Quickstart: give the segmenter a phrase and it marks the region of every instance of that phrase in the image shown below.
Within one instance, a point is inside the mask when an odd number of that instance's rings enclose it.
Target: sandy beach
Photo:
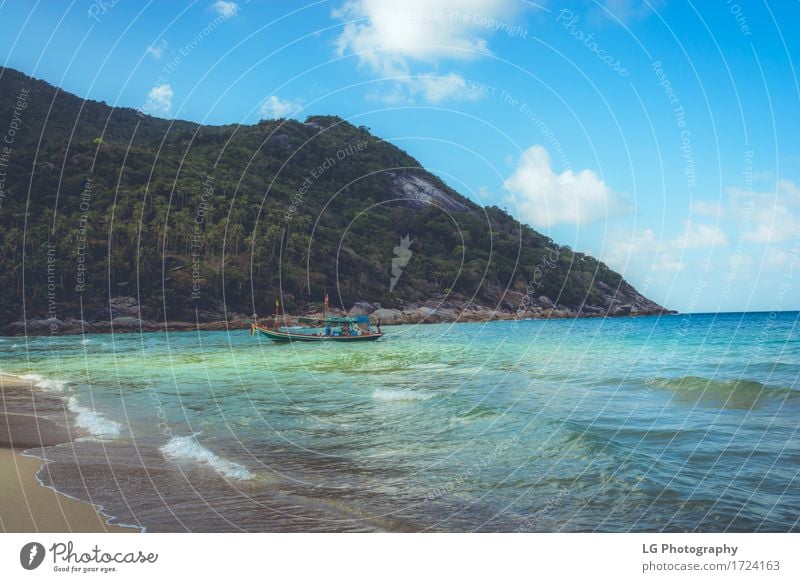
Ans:
[[[57,398],[47,395],[42,395],[28,382],[15,377],[3,375],[0,380],[0,532],[134,532],[138,530],[107,525],[105,517],[92,505],[70,498],[44,486],[36,479],[36,475],[43,463],[41,459],[21,454],[23,451],[70,442],[72,436],[68,430],[52,421],[33,413],[44,410],[53,411],[61,406]]]

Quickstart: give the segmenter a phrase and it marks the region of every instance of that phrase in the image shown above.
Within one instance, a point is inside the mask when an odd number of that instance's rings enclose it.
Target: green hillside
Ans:
[[[557,245],[496,207],[482,208],[457,193],[399,148],[337,117],[310,117],[306,121],[266,120],[254,125],[204,126],[189,122],[165,120],[79,98],[13,70],[0,68],[0,129],[14,132],[0,156],[0,239],[0,326],[27,317],[82,317],[88,321],[106,318],[111,297],[137,297],[144,319],[194,321],[197,313],[227,311],[268,315],[279,295],[287,312],[296,313],[313,307],[328,291],[332,306],[348,307],[362,300],[390,308],[443,299],[513,310],[541,305],[540,296],[583,315],[612,312],[621,303],[638,303],[639,312],[654,313],[662,309],[638,295],[619,275],[593,258]],[[392,287],[392,259],[401,272]],[[401,241],[405,236],[410,242],[404,261]]]

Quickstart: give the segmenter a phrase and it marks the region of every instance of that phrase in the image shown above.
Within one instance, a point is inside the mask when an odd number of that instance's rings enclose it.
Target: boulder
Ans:
[[[160,328],[162,325],[157,322],[147,320],[143,320],[136,317],[129,317],[125,316],[123,317],[115,317],[112,321],[113,327],[122,330],[139,330],[137,329],[150,330]]]
[[[44,332],[61,331],[69,327],[68,323],[57,318],[53,317],[46,319],[33,319],[28,321],[27,327],[29,332],[38,333]]]
[[[403,312],[396,309],[388,309],[383,308],[373,311],[369,316],[369,320],[373,325],[379,321],[383,325],[390,325],[403,323]]]
[[[358,302],[353,305],[353,307],[349,310],[348,315],[350,317],[355,317],[363,315],[368,315],[377,309],[376,307],[369,303],[365,302]]]
[[[554,303],[553,302],[549,297],[542,295],[543,296],[539,296],[537,300],[537,304],[545,308],[550,308],[554,307]]]
[[[630,305],[619,305],[612,308],[609,313],[613,316],[626,316],[631,314],[632,306]]]
[[[284,149],[289,150],[293,149],[291,143],[289,136],[286,134],[279,134],[269,138],[266,143],[267,146],[276,148],[277,149]]]

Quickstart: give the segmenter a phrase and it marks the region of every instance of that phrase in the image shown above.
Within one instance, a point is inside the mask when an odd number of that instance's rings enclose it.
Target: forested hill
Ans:
[[[254,125],[207,126],[155,118],[133,110],[85,100],[13,70],[0,68],[0,127],[4,142],[0,151],[0,287],[0,326],[28,318],[78,318],[95,322],[119,315],[108,311],[116,297],[133,297],[142,318],[158,322],[212,318],[222,313],[269,315],[278,296],[288,314],[315,309],[328,291],[332,306],[348,308],[359,301],[402,310],[418,305],[481,306],[527,315],[554,309],[579,314],[657,313],[662,308],[640,296],[616,273],[595,259],[559,246],[496,207],[482,208],[458,194],[401,149],[335,116],[313,116],[304,121],[266,120]]]

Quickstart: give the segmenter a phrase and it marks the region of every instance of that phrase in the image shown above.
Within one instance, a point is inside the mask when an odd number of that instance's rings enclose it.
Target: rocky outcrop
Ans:
[[[441,207],[447,211],[462,212],[470,212],[470,208],[447,193],[443,190],[420,176],[407,172],[389,173],[392,179],[391,184],[391,192],[398,198],[403,199],[413,206],[424,207],[432,204]]]
[[[87,316],[88,320],[69,318],[32,318],[25,321],[16,321],[4,327],[0,333],[13,336],[72,335],[115,332],[120,333],[161,331],[210,330],[241,329],[249,326],[249,319],[245,315],[230,312],[226,314],[220,305],[215,310],[199,312],[197,321],[193,322],[173,321],[164,323],[141,318],[141,311],[138,303],[134,297],[114,297],[109,303],[108,307],[96,310]]]
[[[357,301],[349,311],[333,308],[328,311],[333,315],[356,317],[367,315],[372,324],[390,325],[459,322],[481,322],[498,320],[597,317],[616,317],[669,314],[674,312],[666,309],[647,299],[625,283],[618,289],[613,289],[602,283],[597,284],[603,292],[604,306],[584,305],[577,308],[558,304],[546,296],[530,297],[518,292],[506,291],[497,305],[487,306],[445,298],[403,305],[398,308],[384,308],[378,303]],[[160,322],[140,318],[140,306],[133,297],[118,297],[111,300],[108,308],[95,311],[89,321],[74,319],[31,319],[26,322],[18,321],[10,324],[0,331],[8,335],[57,335],[114,332],[216,330],[242,329],[249,327],[250,317],[227,311],[220,304],[213,309],[199,312],[195,322],[178,321]],[[298,317],[281,315],[281,325],[299,325]],[[305,316],[321,319],[325,316],[322,312],[313,312]],[[272,316],[259,321],[272,321]]]

